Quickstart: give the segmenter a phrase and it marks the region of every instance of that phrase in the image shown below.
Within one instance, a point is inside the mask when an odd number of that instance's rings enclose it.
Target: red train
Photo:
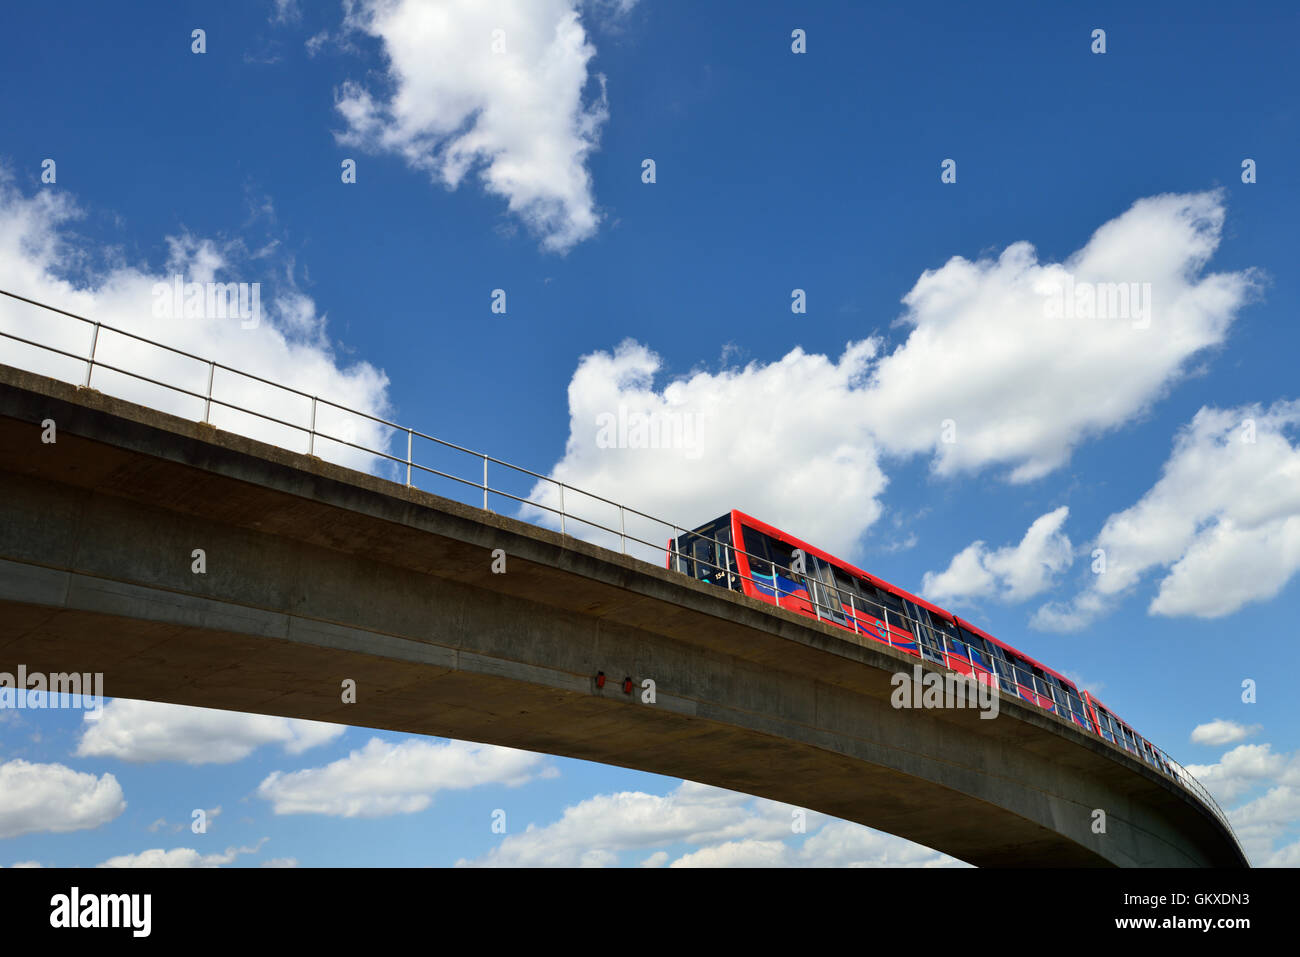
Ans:
[[[1126,750],[1181,782],[1181,776],[1162,754],[1086,691],[1080,692],[1072,681],[947,611],[742,512],[734,510],[669,542],[667,567],[708,582],[857,633],[1012,693]]]

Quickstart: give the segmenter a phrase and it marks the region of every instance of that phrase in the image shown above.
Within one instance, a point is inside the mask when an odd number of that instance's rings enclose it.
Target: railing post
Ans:
[[[409,488],[411,485],[412,469],[412,455],[413,431],[408,428],[407,468],[406,484]]]
[[[620,531],[621,549],[623,554],[626,554],[625,516],[625,511],[622,505],[619,506],[620,522]]]
[[[850,611],[853,623],[855,633],[856,635],[859,631],[855,608],[853,595],[850,591],[849,596]]]
[[[97,347],[97,341],[101,323],[95,322],[92,333],[92,340],[88,362],[86,377],[82,387],[89,388],[94,365],[94,361]]]
[[[314,455],[314,445],[317,405],[317,399],[314,395],[312,399],[309,450],[309,455]]]
[[[565,522],[566,518],[564,499],[564,484],[560,482],[559,487],[560,508],[561,520],[561,528],[562,536],[566,534],[566,526]]]
[[[214,379],[215,365],[215,361],[209,361],[209,373],[203,422],[210,424],[210,412]]]
[[[488,485],[488,458],[485,453],[483,457],[483,508],[485,511],[489,510]]]

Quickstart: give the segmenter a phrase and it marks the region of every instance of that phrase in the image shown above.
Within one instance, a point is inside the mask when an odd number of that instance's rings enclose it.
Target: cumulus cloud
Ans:
[[[133,762],[178,761],[193,765],[240,761],[262,745],[277,744],[292,755],[336,739],[345,732],[343,725],[127,699],[114,699],[108,703],[99,721],[86,721],[77,749],[78,756],[111,757]]]
[[[65,832],[97,827],[114,819],[124,811],[126,804],[121,787],[113,774],[96,775],[78,772],[62,764],[40,764],[16,759],[0,764],[0,839],[36,832]]]
[[[1016,602],[1037,595],[1052,585],[1056,577],[1073,561],[1070,539],[1060,530],[1068,515],[1068,507],[1063,506],[1036,519],[1018,545],[989,550],[983,541],[976,541],[955,556],[947,569],[940,573],[928,572],[923,577],[922,595],[936,603],[968,601],[975,598],[995,595],[1003,601]]]
[[[1235,612],[1244,605],[1273,598],[1300,570],[1300,445],[1287,437],[1300,425],[1300,401],[1287,401],[1265,408],[1257,404],[1231,409],[1202,408],[1176,438],[1159,480],[1136,504],[1107,518],[1095,544],[1105,552],[1105,571],[1069,604],[1048,604],[1035,617],[1036,626],[1068,631],[1083,627],[1104,612],[1154,568],[1165,572],[1147,611],[1155,615],[1218,618]]]
[[[1225,807],[1245,797],[1250,799],[1226,812],[1237,836],[1254,866],[1293,867],[1300,865],[1300,751],[1277,754],[1268,743],[1238,746],[1226,752],[1216,763],[1209,765],[1188,765],[1187,770],[1203,783]],[[1215,721],[1197,728],[1214,730],[1202,734],[1220,737],[1256,733],[1258,726],[1245,728],[1233,722]]]
[[[612,496],[654,514],[700,524],[734,507],[767,517],[827,548],[847,551],[861,530],[873,523],[881,511],[878,499],[886,484],[872,440],[854,407],[860,399],[853,387],[875,345],[862,342],[849,349],[838,363],[796,348],[780,362],[718,372],[700,372],[656,390],[653,380],[662,365],[659,357],[643,346],[627,340],[612,354],[597,352],[582,358],[569,386],[570,434],[565,458],[550,472],[555,479]],[[566,492],[565,509],[608,528],[619,529],[618,513],[576,493]],[[629,534],[657,544],[670,537],[672,529],[627,517]],[[540,481],[528,497],[552,509],[560,506],[558,489]],[[618,540],[569,523],[569,531],[618,548]],[[544,509],[524,507],[523,516],[536,522],[555,522]],[[663,552],[646,557],[663,562]]]
[[[838,360],[793,349],[778,361],[699,371],[660,382],[661,359],[646,345],[630,342],[582,357],[569,385],[570,431],[564,455],[551,472],[555,478],[677,522],[702,523],[731,508],[745,509],[833,551],[848,552],[881,513],[879,498],[886,486],[881,457],[929,454],[937,475],[1005,466],[1015,482],[1039,477],[1062,465],[1085,438],[1120,427],[1139,415],[1180,377],[1190,357],[1219,343],[1257,283],[1250,272],[1204,274],[1204,266],[1218,245],[1225,214],[1220,192],[1149,197],[1100,227],[1085,246],[1062,263],[1040,263],[1028,242],[1010,245],[998,258],[974,262],[958,257],[922,275],[904,299],[907,340],[890,351],[877,336],[849,343]],[[1136,318],[1087,316],[1076,290],[1133,282],[1151,286]],[[565,506],[587,519],[617,529],[618,514],[567,492]],[[1012,594],[1028,594],[1038,579],[1005,574],[1002,589]],[[558,509],[558,491],[540,482],[529,498]],[[1054,290],[1072,290],[1068,314],[1053,314]],[[656,545],[671,531],[637,526]],[[524,506],[524,517],[553,522],[544,511]],[[971,570],[992,574],[977,554],[970,555]],[[618,538],[591,533],[592,539],[618,547]]]
[[[1256,734],[1263,728],[1260,724],[1246,726],[1230,720],[1216,719],[1212,721],[1196,726],[1191,734],[1191,741],[1196,744],[1219,746],[1234,743]]]
[[[139,853],[115,856],[97,865],[101,868],[213,868],[233,863],[239,856],[257,853],[268,838],[264,837],[253,847],[229,847],[223,852],[203,854],[192,848],[178,848],[167,850],[160,848],[148,849]]]
[[[907,310],[900,321],[912,330],[904,344],[882,359],[872,374],[869,410],[874,432],[893,450],[935,453],[934,468],[943,476],[1005,463],[1014,482],[1035,479],[1062,466],[1082,439],[1125,425],[1161,395],[1195,353],[1220,343],[1256,281],[1249,272],[1200,274],[1219,243],[1226,210],[1219,192],[1147,197],[1098,229],[1086,245],[1062,263],[1040,263],[1029,242],[1014,242],[998,258],[973,262],[956,256],[939,269],[925,272],[903,300]],[[1137,283],[1143,305],[1109,305],[1108,285]],[[941,425],[951,419],[947,435]]]
[[[791,806],[685,781],[667,795],[627,792],[597,795],[566,808],[560,819],[542,827],[530,824],[525,831],[509,835],[478,860],[459,860],[458,866],[604,867],[620,864],[619,852],[652,852],[637,863],[642,867],[739,866],[815,866],[857,862],[852,851],[835,850],[844,840],[863,848],[874,840],[879,851],[892,847],[896,862],[953,861],[949,857],[897,838]],[[799,848],[784,841],[794,836],[792,825],[798,814],[811,832],[821,827]],[[667,848],[680,844],[702,845],[673,859]],[[860,863],[881,862],[881,854],[863,856]]]
[[[1187,765],[1187,770],[1213,793],[1219,800],[1232,802],[1257,785],[1282,773],[1287,766],[1287,759],[1283,756],[1272,752],[1270,743],[1255,745],[1241,745],[1224,754],[1217,763],[1210,765]]]
[[[312,394],[375,416],[388,413],[387,377],[368,363],[340,363],[327,334],[326,319],[264,250],[251,254],[241,242],[201,238],[187,233],[166,237],[168,259],[161,269],[114,259],[103,268],[92,268],[99,247],[77,238],[72,224],[84,214],[67,194],[44,189],[26,197],[13,185],[11,175],[0,168],[0,288],[305,392],[306,398],[218,369],[214,375],[215,398],[305,427],[310,424]],[[95,347],[95,359],[203,395],[208,383],[208,364],[147,345],[112,331],[102,329]],[[83,357],[91,351],[92,327],[85,323],[0,296],[0,330]],[[91,385],[99,391],[196,420],[203,417],[204,401],[102,368],[96,368]],[[0,362],[82,385],[87,363],[0,337]],[[210,419],[215,426],[298,451],[307,451],[307,434],[214,403]],[[317,429],[342,440],[379,450],[388,449],[389,430],[359,417],[320,405]],[[354,468],[377,468],[377,458],[319,438],[315,454]],[[216,304],[227,293],[206,284],[244,283],[248,319],[220,317]],[[203,293],[189,300],[186,289],[193,282]],[[176,309],[176,277],[181,277],[181,309]],[[185,317],[187,301],[200,307]]]
[[[343,143],[396,154],[446,187],[456,189],[471,170],[476,170],[486,190],[505,199],[509,209],[542,239],[544,248],[563,252],[595,233],[600,220],[586,163],[608,114],[603,75],[590,76],[587,66],[597,51],[587,38],[575,0],[449,0],[435,5],[418,0],[357,0],[349,4],[345,28],[379,39],[386,63],[385,90],[377,93],[357,82],[347,81],[336,95],[336,107],[348,124],[339,137]],[[599,90],[590,96],[589,83]]]
[[[376,817],[419,812],[428,807],[438,791],[497,784],[516,787],[540,776],[552,776],[544,755],[501,747],[457,741],[439,743],[413,738],[395,743],[372,738],[364,747],[329,765],[287,773],[276,771],[263,780],[256,793],[271,803],[276,814],[317,814],[345,817]]]

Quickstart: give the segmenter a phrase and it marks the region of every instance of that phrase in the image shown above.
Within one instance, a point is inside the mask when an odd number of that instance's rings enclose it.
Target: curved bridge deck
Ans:
[[[1246,866],[1237,843],[1203,804],[1145,764],[1046,713],[1004,695],[997,718],[983,721],[975,710],[894,710],[890,676],[914,668],[916,659],[810,620],[554,532],[43,377],[0,366],[0,671],[103,672],[108,695],[310,719],[485,742],[673,775],[806,807],[902,836],[981,866]],[[40,442],[43,419],[56,420],[57,443]],[[657,702],[641,703],[642,679],[656,682]],[[190,570],[195,547],[206,551],[206,575]],[[341,701],[343,680],[357,682],[356,704]],[[493,574],[491,552],[506,553],[506,573]],[[1095,809],[1106,813],[1106,833],[1093,833]],[[623,694],[623,677],[633,677],[637,693]]]

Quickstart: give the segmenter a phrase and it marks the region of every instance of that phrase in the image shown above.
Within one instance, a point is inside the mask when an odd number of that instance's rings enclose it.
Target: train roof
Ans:
[[[1105,705],[1093,694],[1085,692],[1094,705],[1101,708],[1136,735],[1140,737],[1131,724],[1118,715],[1114,710]]]

